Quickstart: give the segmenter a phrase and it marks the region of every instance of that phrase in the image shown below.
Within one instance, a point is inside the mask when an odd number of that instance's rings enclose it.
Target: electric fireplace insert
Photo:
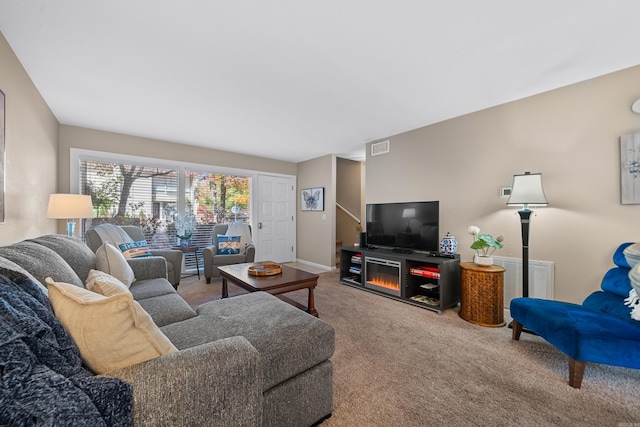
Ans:
[[[395,296],[401,296],[401,263],[396,261],[371,257],[365,257],[365,279],[364,284],[365,288],[373,289],[385,293]]]

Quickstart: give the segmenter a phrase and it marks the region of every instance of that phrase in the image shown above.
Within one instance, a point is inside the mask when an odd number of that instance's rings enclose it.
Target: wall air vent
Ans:
[[[371,145],[371,156],[375,156],[383,154],[389,153],[390,149],[390,142],[391,141],[388,140],[376,143],[375,143]]]

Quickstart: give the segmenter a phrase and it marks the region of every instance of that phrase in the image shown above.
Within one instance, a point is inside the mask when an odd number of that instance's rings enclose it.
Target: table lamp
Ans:
[[[528,254],[529,248],[529,230],[531,211],[528,206],[544,206],[548,205],[542,185],[541,173],[534,173],[526,172],[521,175],[514,175],[513,183],[511,193],[506,206],[523,206],[518,212],[521,219],[522,243],[522,264],[523,268],[522,289],[522,297],[529,297],[529,272],[528,274],[529,260]]]
[[[90,195],[66,194],[51,194],[49,200],[47,214],[47,218],[56,219],[67,219],[67,236],[75,236],[75,218],[93,218],[93,209]]]

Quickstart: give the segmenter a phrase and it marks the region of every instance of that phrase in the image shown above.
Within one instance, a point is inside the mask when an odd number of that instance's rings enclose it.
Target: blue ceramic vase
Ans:
[[[456,238],[448,231],[443,237],[440,243],[440,252],[444,254],[453,255],[456,253],[458,245]]]

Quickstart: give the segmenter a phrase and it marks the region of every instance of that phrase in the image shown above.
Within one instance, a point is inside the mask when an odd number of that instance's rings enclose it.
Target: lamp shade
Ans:
[[[406,208],[403,210],[402,217],[403,218],[415,218],[416,214],[416,209],[414,208]]]
[[[525,174],[518,175],[514,175],[512,188],[510,196],[507,202],[507,206],[526,206],[530,205],[535,206],[544,206],[548,205],[542,184],[541,173],[536,173],[532,174],[526,171]]]
[[[66,194],[51,194],[49,200],[47,214],[47,218],[58,219],[91,218],[93,217],[93,208],[90,195]]]

